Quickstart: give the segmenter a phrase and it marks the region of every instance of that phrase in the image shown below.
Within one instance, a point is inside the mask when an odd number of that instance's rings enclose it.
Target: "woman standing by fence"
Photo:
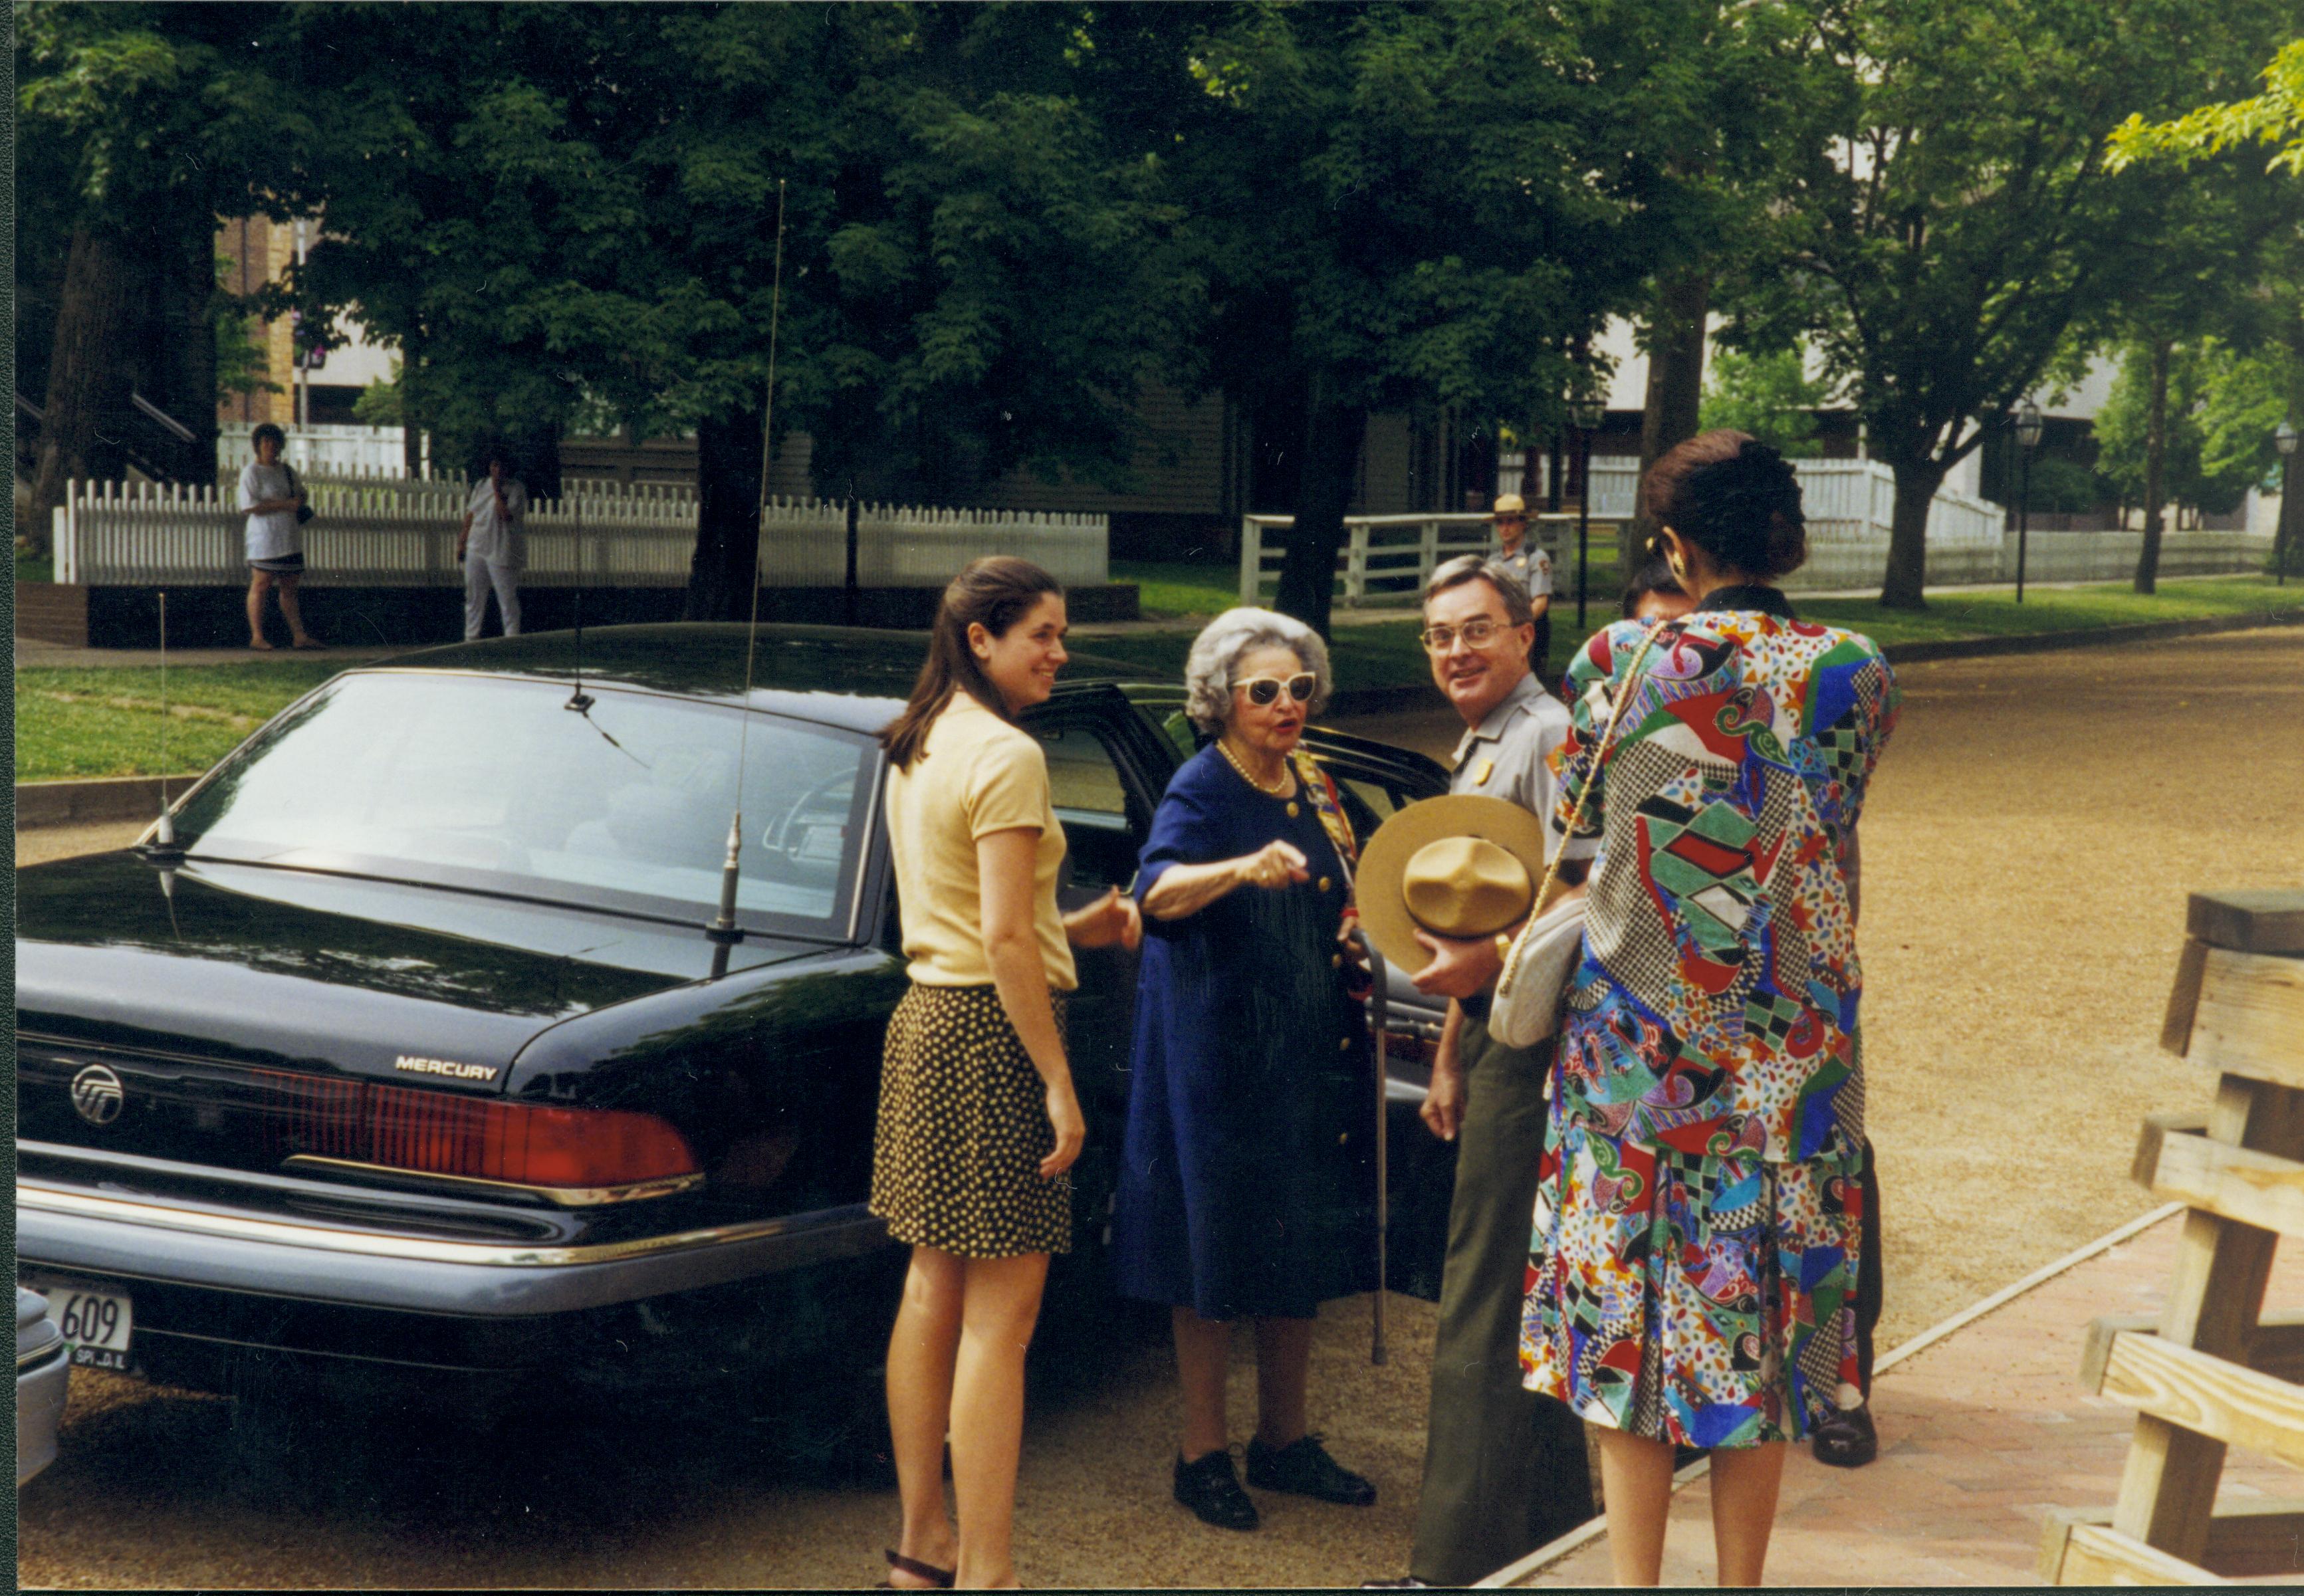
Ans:
[[[246,560],[251,577],[245,604],[251,649],[269,651],[275,647],[263,634],[266,594],[277,589],[281,611],[291,630],[292,647],[305,650],[325,647],[303,627],[297,590],[304,565],[301,531],[308,498],[294,473],[281,459],[285,436],[280,428],[269,422],[259,425],[250,436],[256,457],[243,469],[238,484],[237,506],[247,514],[245,531]]]
[[[1134,904],[1114,891],[1068,918],[1059,915],[1055,891],[1065,849],[1041,748],[1014,720],[1047,698],[1066,656],[1064,595],[1054,577],[1023,559],[998,556],[974,561],[944,590],[927,659],[906,708],[881,734],[892,765],[885,805],[911,984],[888,1025],[869,1208],[912,1252],[887,1363],[888,1402],[902,1513],[902,1544],[886,1554],[892,1583],[915,1588],[1013,1585],[1011,1533],[1023,1409],[1024,1365],[1051,1255],[1071,1249],[1070,1168],[1086,1135],[1065,1051],[1063,997],[1078,986],[1071,946],[1135,945],[1141,927]],[[949,1432],[958,1529],[944,1508],[942,1461]]]

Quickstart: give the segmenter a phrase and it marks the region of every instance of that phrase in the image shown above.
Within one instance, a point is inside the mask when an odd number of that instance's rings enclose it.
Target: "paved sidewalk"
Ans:
[[[2077,1378],[2086,1324],[2099,1314],[2156,1311],[2164,1298],[2182,1218],[2179,1214],[2045,1283],[1878,1375],[1874,1404],[1883,1449],[1876,1464],[1855,1472],[1823,1468],[1801,1447],[1789,1463],[1766,1572],[1771,1585],[2035,1585],[2044,1515],[2050,1507],[2109,1507],[2116,1496],[2132,1430],[2132,1409],[2083,1391]],[[1662,1578],[1667,1586],[1714,1584],[1708,1478],[1683,1485],[1673,1503]],[[2224,1499],[2304,1495],[2304,1477],[2278,1464],[2234,1449],[2222,1476]],[[1524,1582],[1542,1585],[1606,1585],[1612,1578],[1605,1534]],[[2304,1304],[2304,1256],[2283,1251],[2274,1270],[2266,1307]]]

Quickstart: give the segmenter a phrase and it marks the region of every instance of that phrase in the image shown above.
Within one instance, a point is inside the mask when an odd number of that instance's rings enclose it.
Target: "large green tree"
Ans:
[[[1870,453],[1895,472],[1893,522],[1883,604],[1921,606],[1927,507],[1948,471],[1980,442],[1987,426],[2076,353],[2075,337],[2157,244],[2152,194],[2105,171],[2105,138],[2133,111],[2159,115],[2189,106],[2249,72],[2288,18],[2274,0],[2238,0],[2207,8],[2181,0],[1941,0],[1918,6],[1868,0],[1800,0],[1813,25],[1806,87],[1780,135],[1802,165],[1776,218],[1776,245],[1787,267],[1758,317],[1792,323],[1808,334],[1859,410]]]
[[[1650,293],[1639,318],[1639,343],[1648,359],[1639,453],[1642,474],[1664,453],[1714,421],[1706,420],[1707,329],[1715,311],[1732,318],[1752,280],[1772,283],[1782,266],[1765,225],[1799,162],[1783,131],[1797,111],[1810,42],[1800,9],[1778,0],[1656,0],[1651,4],[1607,8],[1600,18],[1612,52],[1643,63],[1638,81],[1626,86],[1639,111],[1639,132],[1662,180],[1648,204],[1655,256]],[[1619,527],[1619,566],[1629,573],[1643,560],[1656,528],[1640,504]],[[1724,359],[1729,386],[1741,388],[1761,374],[1762,368]],[[1782,355],[1760,355],[1768,373],[1775,373]]]
[[[1173,309],[1158,246],[1164,218],[1139,168],[1114,156],[1078,98],[1080,9],[1063,7],[696,5],[670,7],[301,7],[293,14],[320,130],[298,203],[326,211],[330,239],[298,286],[311,306],[345,306],[408,352],[402,408],[435,429],[530,430],[598,405],[648,429],[692,429],[699,442],[702,523],[689,594],[692,618],[740,615],[751,582],[780,200],[785,226],[775,429],[809,432],[819,485],[871,495],[949,493],[1017,463],[1109,478],[1126,456],[1125,405]]]
[[[195,433],[188,457],[213,454],[217,391],[216,216],[258,209],[302,139],[306,123],[271,43],[282,15],[275,5],[27,4],[15,8],[19,326],[38,337],[37,388],[44,406],[32,497],[32,532],[41,534],[69,480],[125,476],[124,441],[139,425],[129,399],[140,391]]]
[[[2153,123],[2136,114],[2114,132],[2109,164],[2117,171],[2130,168],[2210,175],[2229,183],[2234,166],[2268,143],[2274,151],[2262,168],[2281,213],[2262,240],[2255,271],[2237,298],[2224,304],[2226,341],[2257,352],[2254,362],[2266,369],[2261,376],[2280,395],[2277,412],[2238,398],[2224,407],[2235,418],[2224,428],[2227,454],[2243,454],[2247,446],[2233,429],[2241,425],[2304,424],[2304,38],[2283,43],[2264,71],[2264,92],[2240,100],[2198,106],[2168,123]],[[2290,480],[2283,495],[2278,543],[2283,565],[2304,539],[2304,496]],[[2241,379],[2236,385],[2244,395],[2255,385]]]
[[[1107,8],[1097,14],[1097,103],[1113,128],[1128,128],[1185,215],[1176,243],[1188,276],[1206,284],[1207,313],[1173,352],[1188,387],[1222,386],[1298,463],[1296,511],[1276,602],[1321,628],[1328,624],[1334,569],[1368,416],[1378,410],[1453,411],[1470,429],[1537,434],[1558,419],[1564,393],[1601,375],[1578,366],[1573,352],[1609,312],[1631,308],[1648,267],[1641,201],[1655,182],[1643,158],[1632,68],[1596,46],[1593,19],[1612,6],[1533,7],[1492,0],[1449,4]]]
[[[2128,503],[2167,503],[2211,514],[2238,509],[2249,489],[2262,484],[2276,462],[2273,435],[2284,410],[2279,360],[2254,358],[2214,337],[2184,344],[2130,346],[2094,428],[2100,448],[2097,469]]]

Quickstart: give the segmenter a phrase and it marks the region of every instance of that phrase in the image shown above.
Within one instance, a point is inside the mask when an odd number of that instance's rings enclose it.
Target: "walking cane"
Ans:
[[[1387,1363],[1385,1337],[1385,1295],[1388,1246],[1388,1129],[1386,1025],[1389,1019],[1386,964],[1362,930],[1355,929],[1354,937],[1368,955],[1372,977],[1371,1017],[1375,1031],[1376,1064],[1376,1236],[1377,1278],[1373,1302],[1371,1363],[1376,1366]]]

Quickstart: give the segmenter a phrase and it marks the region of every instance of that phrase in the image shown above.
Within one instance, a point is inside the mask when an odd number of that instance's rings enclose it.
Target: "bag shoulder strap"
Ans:
[[[1637,690],[1639,674],[1651,648],[1672,623],[1662,619],[1654,624],[1641,640],[1611,704],[1609,717],[1593,761],[1592,770],[1581,787],[1567,833],[1551,859],[1530,915],[1530,923],[1552,905],[1560,889],[1558,879],[1567,846],[1582,828],[1593,791],[1621,727],[1626,705]],[[1520,943],[1516,939],[1513,951],[1517,953]]]

